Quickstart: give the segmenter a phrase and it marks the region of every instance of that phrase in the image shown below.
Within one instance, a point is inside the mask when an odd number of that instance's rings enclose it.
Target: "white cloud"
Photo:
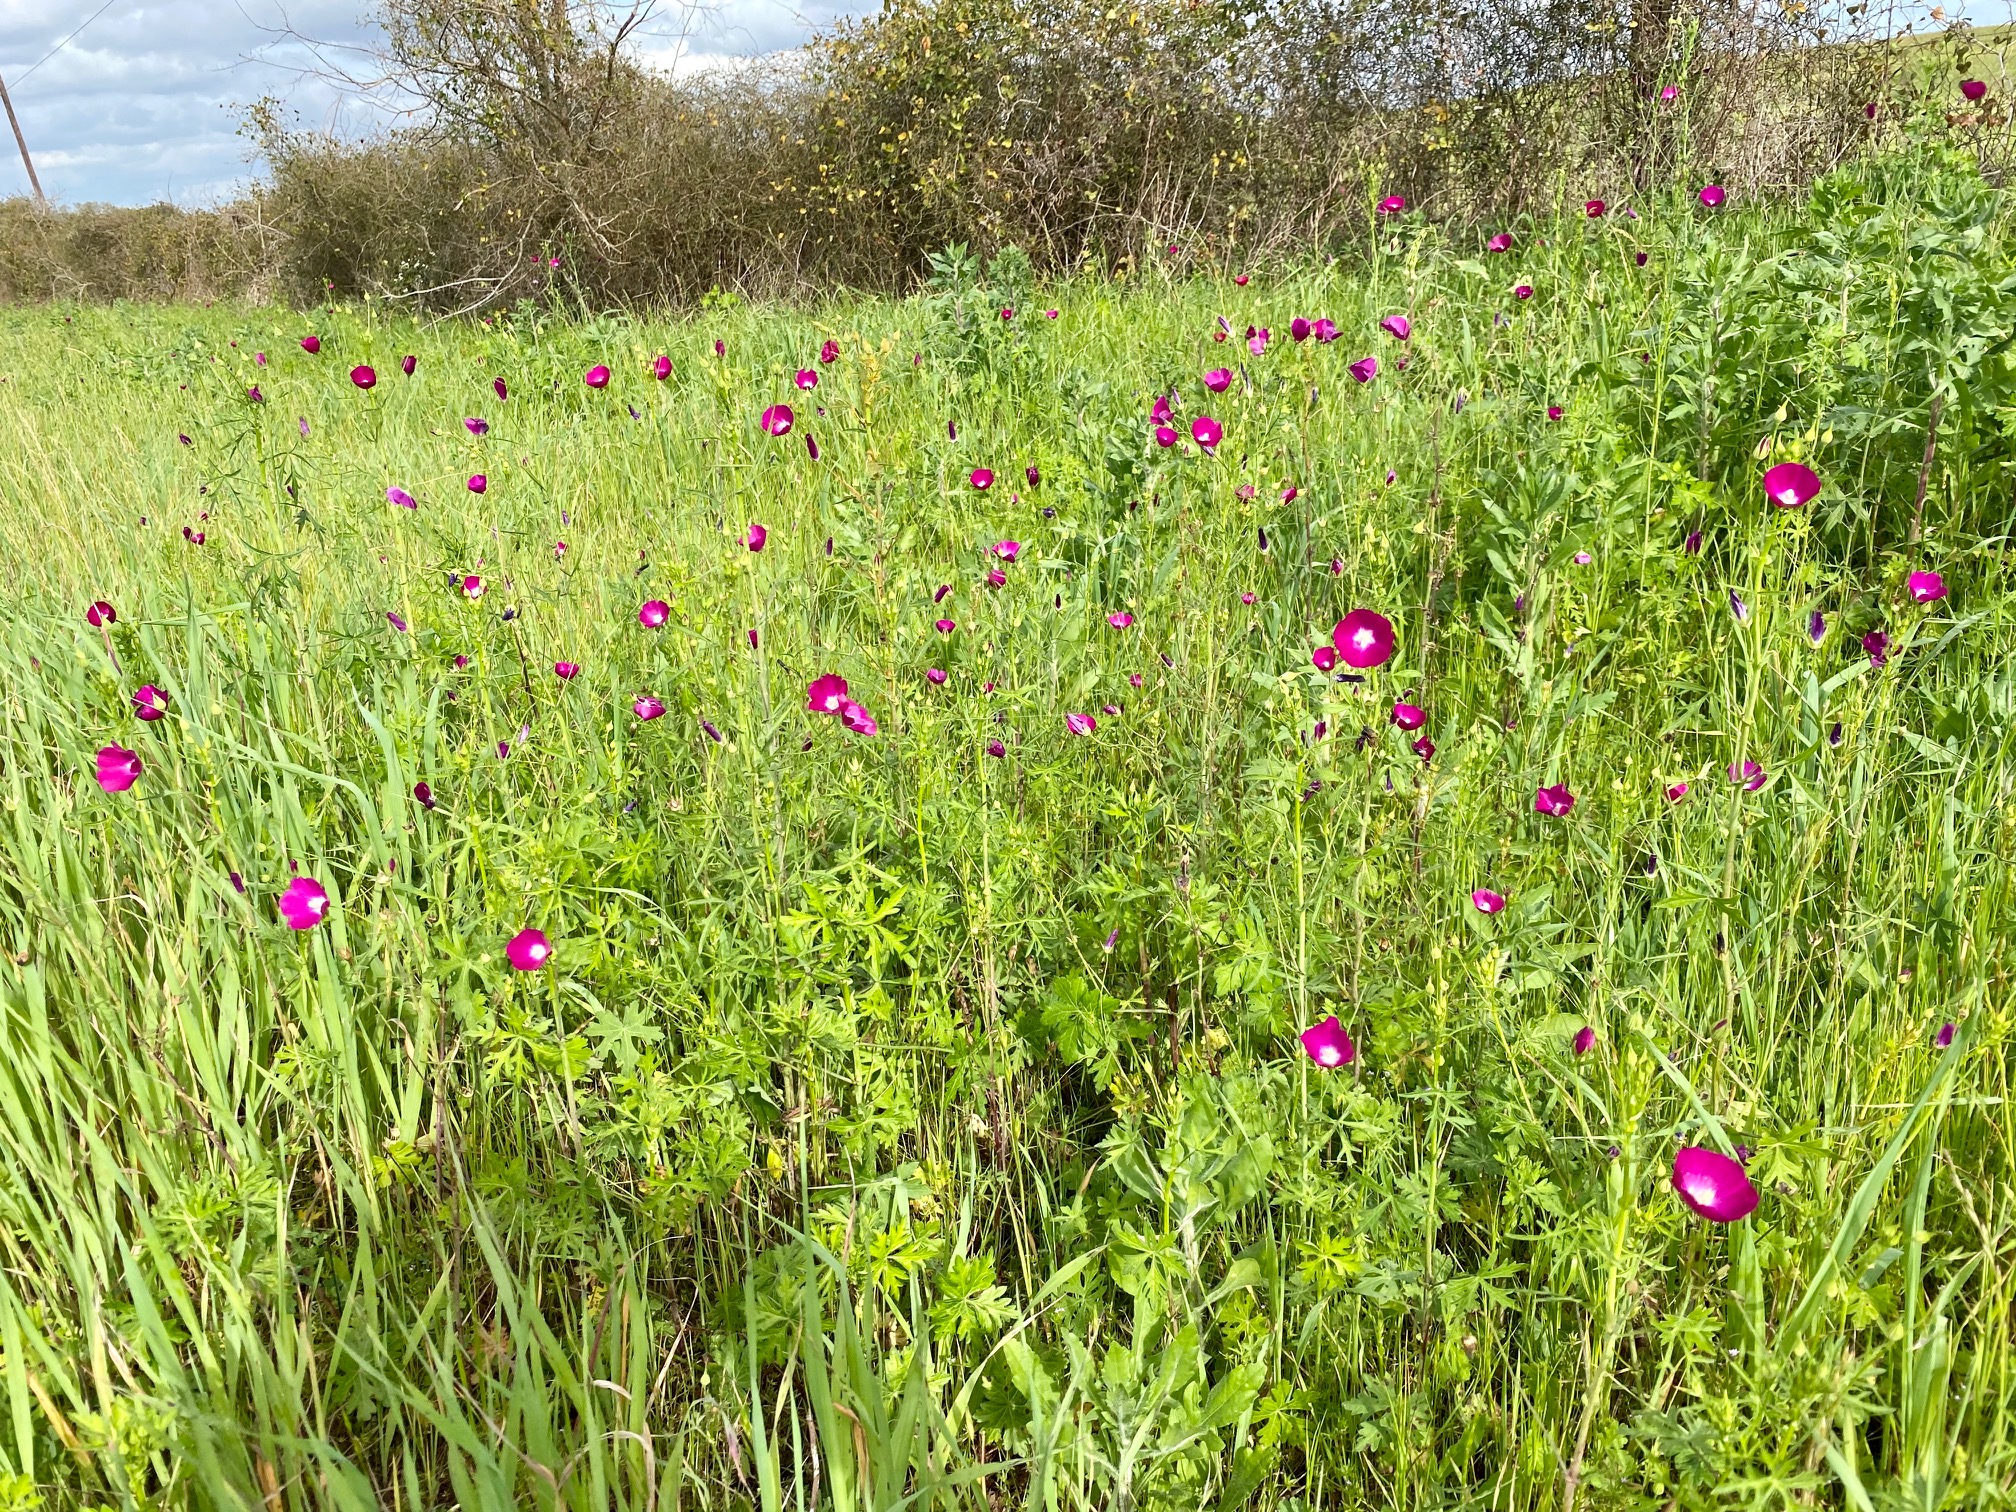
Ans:
[[[238,129],[245,104],[266,96],[279,97],[303,124],[342,130],[370,125],[374,113],[329,83],[325,64],[362,70],[375,32],[363,12],[370,0],[116,0],[62,51],[34,66],[98,7],[99,0],[0,0],[0,76],[6,79],[45,190],[61,203],[207,203],[235,193],[255,172]],[[794,46],[837,16],[874,10],[877,0],[725,0],[689,11],[668,3],[637,45],[642,61],[680,73]],[[0,197],[27,192],[27,179],[9,137],[0,132]]]

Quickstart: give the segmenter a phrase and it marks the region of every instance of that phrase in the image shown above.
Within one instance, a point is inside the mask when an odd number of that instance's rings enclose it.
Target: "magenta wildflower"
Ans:
[[[1732,763],[1727,770],[1728,779],[1733,784],[1740,783],[1746,791],[1758,791],[1766,782],[1767,774],[1762,766],[1754,760],[1746,759],[1739,765]]]
[[[466,417],[463,422],[466,430],[474,437],[481,437],[487,434],[490,428],[488,421],[481,417]]]
[[[1808,625],[1809,640],[1816,646],[1820,644],[1825,637],[1826,627],[1826,621],[1821,611],[1816,608],[1810,614]]]
[[[1327,644],[1317,646],[1310,659],[1317,670],[1327,673],[1334,669],[1338,661],[1338,652],[1334,646]]]
[[[836,340],[828,339],[822,345],[819,355],[820,364],[830,364],[836,360],[839,354],[839,348]]]
[[[592,389],[602,389],[608,384],[611,375],[609,368],[605,365],[597,364],[586,371],[583,376],[583,382]]]
[[[761,430],[774,437],[781,437],[789,433],[794,422],[795,417],[790,406],[783,404],[773,404],[763,411],[760,420]]]
[[[521,971],[535,971],[546,965],[552,954],[552,947],[544,933],[537,929],[528,927],[517,934],[506,944],[506,955],[512,968]]]
[[[1986,96],[1988,86],[1984,81],[1969,79],[1961,82],[1959,87],[1964,98],[1970,102],[1977,102]]]
[[[564,681],[571,680],[577,676],[580,670],[579,664],[568,661],[558,661],[553,664],[554,675]]]
[[[1558,405],[1549,405],[1546,410],[1546,416],[1549,422],[1555,422],[1561,419],[1563,412],[1562,407]]]
[[[375,386],[377,379],[376,371],[370,366],[361,364],[352,368],[349,376],[351,381],[356,388],[367,391]]]
[[[106,793],[118,793],[128,791],[140,776],[143,764],[138,754],[112,743],[97,751],[97,782]]]
[[[1390,721],[1401,730],[1410,732],[1419,728],[1425,723],[1426,715],[1422,708],[1405,702],[1395,702],[1390,712]]]
[[[767,541],[767,529],[760,524],[751,524],[745,533],[744,544],[751,553],[762,552]]]
[[[1720,185],[1710,184],[1703,187],[1699,192],[1699,201],[1705,208],[1714,209],[1719,207],[1725,202],[1726,193]]]
[[[387,500],[403,508],[410,509],[417,509],[417,502],[413,496],[400,487],[392,486],[385,491]]]
[[[794,379],[796,387],[802,391],[808,391],[816,388],[819,378],[817,371],[812,369],[802,369],[796,371]]]
[[[312,334],[301,339],[299,344],[302,350],[312,355],[319,354],[321,343],[319,337]]]
[[[1533,294],[1533,288],[1528,284],[1522,283],[1514,286],[1513,293],[1515,298],[1521,301],[1529,300]]]
[[[281,918],[292,929],[300,931],[312,928],[323,920],[330,902],[326,889],[313,878],[296,875],[278,899],[277,906]]]
[[[409,627],[407,621],[395,611],[386,611],[386,618],[395,630],[401,633],[406,633]]]
[[[935,685],[942,685],[947,681],[948,675],[944,670],[937,668],[928,668],[925,674],[928,681]]]
[[[1233,378],[1229,369],[1216,368],[1206,372],[1203,376],[1204,385],[1211,393],[1223,393],[1229,386]]]
[[[1665,790],[1665,795],[1669,802],[1676,803],[1685,798],[1689,790],[1689,783],[1682,781],[1668,786]]]
[[[669,620],[669,606],[665,601],[653,599],[640,606],[637,617],[640,624],[645,628],[654,629],[661,628]]]
[[[1503,895],[1489,889],[1479,888],[1470,893],[1471,901],[1476,910],[1488,916],[1501,912],[1506,906],[1506,900]]]
[[[1069,713],[1066,717],[1066,725],[1070,733],[1083,736],[1095,733],[1097,726],[1097,721],[1091,714]]]
[[[1379,372],[1379,363],[1376,357],[1368,356],[1350,364],[1348,369],[1355,380],[1361,384],[1369,383]]]
[[[1010,540],[1004,540],[996,543],[992,549],[994,554],[1002,561],[1011,563],[1016,560],[1021,548],[1021,543]]]
[[[652,376],[657,381],[663,382],[669,379],[672,371],[672,362],[668,355],[660,354],[654,360],[651,367]]]
[[[1683,548],[1687,555],[1698,555],[1702,547],[1703,536],[1701,530],[1697,529],[1689,532],[1685,540]]]
[[[1486,243],[1486,250],[1491,253],[1504,253],[1510,250],[1512,239],[1511,234],[1501,232],[1492,236]]]
[[[1872,669],[1880,669],[1887,664],[1887,653],[1889,638],[1886,632],[1879,628],[1866,633],[1862,638],[1862,647],[1869,656]]]
[[[825,714],[839,714],[848,700],[848,685],[845,679],[830,673],[815,678],[808,686],[808,711]]]
[[[1800,463],[1790,462],[1776,465],[1766,471],[1763,478],[1764,491],[1776,508],[1802,508],[1819,493],[1821,486],[1819,479],[1812,469]]]
[[[1406,208],[1408,203],[1405,197],[1397,194],[1387,196],[1379,202],[1377,207],[1380,214],[1385,215],[1391,215],[1403,212]]]
[[[1363,670],[1382,665],[1392,654],[1396,644],[1391,622],[1374,611],[1360,607],[1350,611],[1333,627],[1332,641],[1346,663],[1354,669]]]
[[[1585,1025],[1578,1030],[1572,1042],[1572,1052],[1578,1058],[1586,1054],[1594,1046],[1596,1035],[1592,1026]]]
[[[487,476],[479,473],[471,476],[467,482],[467,487],[470,492],[480,495],[487,491]]]
[[[1585,203],[1585,213],[1588,218],[1593,219],[1600,218],[1605,212],[1607,207],[1605,202],[1600,199],[1591,199]]]
[[[144,684],[131,695],[136,716],[143,721],[151,722],[164,718],[167,711],[168,696],[153,684]]]
[[[635,717],[641,721],[649,721],[662,717],[666,711],[664,703],[652,695],[644,694],[637,697],[632,705]]]
[[[989,741],[985,749],[989,756],[997,759],[1004,758],[1006,754],[1006,747],[999,739]]]
[[[1537,788],[1532,807],[1536,813],[1557,817],[1566,816],[1571,811],[1576,799],[1564,782]]]
[[[1380,322],[1380,328],[1398,340],[1405,342],[1411,337],[1411,323],[1408,317],[1403,314],[1395,314],[1387,317]]]
[[[86,613],[87,623],[94,628],[115,623],[118,617],[116,609],[109,601],[98,600],[88,607]]]
[[[1210,415],[1200,414],[1191,423],[1191,436],[1198,446],[1209,452],[1221,442],[1223,435],[1222,425]]]
[[[1291,320],[1290,327],[1291,339],[1298,343],[1306,340],[1310,334],[1312,329],[1310,321],[1302,317],[1296,317]]]
[[[413,375],[417,366],[417,356],[408,353],[401,358],[400,367],[403,374],[409,377]]]
[[[969,475],[969,482],[973,489],[983,492],[991,488],[994,480],[994,474],[990,468],[974,468]]]
[[[1328,1069],[1350,1064],[1355,1060],[1356,1047],[1336,1016],[1332,1015],[1321,1022],[1302,1031],[1299,1038],[1307,1054],[1318,1066]]]
[[[411,796],[426,810],[431,811],[435,808],[435,799],[429,784],[423,780],[415,783]]]
[[[863,706],[849,699],[842,704],[839,713],[843,725],[852,733],[866,737],[877,735],[879,728],[877,723]]]
[[[482,596],[485,590],[482,578],[475,574],[466,574],[461,578],[460,585],[461,591],[466,598],[473,600]]]
[[[1107,615],[1107,623],[1116,630],[1130,628],[1134,623],[1134,615],[1123,611]]]
[[[1717,1151],[1693,1146],[1681,1148],[1675,1155],[1672,1178],[1674,1188],[1683,1203],[1697,1215],[1715,1223],[1729,1223],[1745,1217],[1758,1206],[1758,1193],[1738,1161]]]
[[[1951,1045],[1955,1032],[1955,1026],[1951,1021],[1943,1022],[1935,1036],[1934,1043],[1937,1048],[1944,1050]]]
[[[951,634],[956,628],[956,621],[946,618],[942,618],[934,621],[934,627],[940,634]]]
[[[1907,590],[1914,603],[1927,604],[1944,598],[1948,591],[1941,575],[1937,572],[1920,570],[1912,572],[1907,579]]]
[[[1166,448],[1173,447],[1180,438],[1178,432],[1167,424],[1155,427],[1154,436],[1159,447]]]

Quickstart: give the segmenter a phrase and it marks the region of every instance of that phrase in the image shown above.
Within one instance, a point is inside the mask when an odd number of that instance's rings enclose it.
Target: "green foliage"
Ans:
[[[2009,416],[2016,259],[2003,197],[1943,146],[1910,138],[1784,204],[1709,212],[1679,195],[1525,227],[1502,258],[1407,215],[1353,268],[1043,285],[1030,258],[949,248],[916,298],[779,307],[717,295],[688,321],[568,317],[542,300],[485,321],[421,326],[367,301],[299,317],[257,308],[0,311],[0,669],[0,1506],[1156,1510],[1487,1504],[1527,1509],[2005,1506],[2011,1477],[2010,857],[2016,838]],[[1681,1144],[1743,1150],[1761,1203],[1737,1225],[1707,1225],[1669,1191]],[[1344,610],[1389,615],[1397,654],[1354,682],[1311,665]],[[879,722],[871,739],[804,708],[808,680],[834,671]],[[1224,423],[1215,455],[1152,438],[1155,397]],[[1825,483],[1805,510],[1771,510],[1758,475],[1797,457]],[[328,887],[328,918],[296,934],[273,905],[297,871]],[[1295,1035],[1335,1013],[1357,1044],[1349,1067],[1317,1068]],[[532,925],[556,948],[543,970],[512,970],[505,942]],[[109,744],[143,761],[129,792],[92,780]],[[1328,314],[1339,338],[1293,342],[1290,319]],[[1576,793],[1566,818],[1533,811],[1537,786]],[[133,718],[141,683],[166,690],[167,718]],[[756,422],[781,399],[799,418],[781,439]],[[1946,598],[1913,602],[1917,570],[1943,573]]]

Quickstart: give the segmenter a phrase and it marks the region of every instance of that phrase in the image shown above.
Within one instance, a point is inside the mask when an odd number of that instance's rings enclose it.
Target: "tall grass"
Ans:
[[[2010,243],[1999,197],[1952,155],[1927,146],[1824,179],[1809,204],[1708,214],[1681,198],[1518,227],[1503,257],[1400,218],[1365,263],[1031,287],[1024,263],[947,260],[918,299],[706,310],[679,322],[546,313],[422,329],[370,302],[313,311],[61,308],[0,314],[0,535],[15,583],[2,601],[0,1503],[60,1507],[1060,1508],[2001,1504],[2011,1479],[2010,742]],[[1681,1209],[1666,1180],[1680,1143],[1742,1148],[1763,1205],[1725,1229]],[[1310,667],[1340,612],[1362,603],[1393,619],[1399,655],[1358,683]],[[1225,423],[1216,456],[1154,444],[1147,409],[1166,392]],[[1757,483],[1765,443],[1828,481],[1805,511],[1770,511]],[[802,708],[816,674],[838,671],[881,726],[866,739]],[[1354,1066],[1319,1071],[1293,1035],[1334,1012],[1359,1044]],[[273,901],[297,870],[330,888],[327,923],[295,935]],[[116,741],[146,763],[130,793],[99,791],[92,752]],[[510,971],[502,943],[531,924],[558,946],[547,970]],[[1427,762],[1386,721],[1401,694],[1429,711]],[[1912,605],[1902,575],[1940,570],[1951,596]],[[1335,345],[1288,338],[1295,314],[1334,319]],[[1537,785],[1576,792],[1566,820],[1531,811]],[[151,681],[170,715],[140,724],[129,697]],[[756,421],[786,399],[799,423],[780,440]],[[1404,350],[1375,327],[1395,310],[1416,323]]]

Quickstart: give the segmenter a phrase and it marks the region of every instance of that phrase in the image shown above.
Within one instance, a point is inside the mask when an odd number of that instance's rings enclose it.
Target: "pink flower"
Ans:
[[[1879,669],[1887,664],[1887,650],[1889,643],[1889,638],[1886,632],[1879,628],[1866,633],[1862,638],[1862,646],[1869,656],[1872,669]]]
[[[1679,91],[1677,86],[1668,83],[1659,91],[1659,98],[1662,103],[1670,103],[1678,97]]]
[[[1356,1047],[1336,1016],[1332,1015],[1321,1022],[1302,1031],[1299,1038],[1307,1054],[1320,1067],[1328,1069],[1350,1064],[1356,1059]]]
[[[481,597],[485,590],[481,577],[475,574],[468,574],[463,576],[460,585],[461,590],[466,598],[473,600]]]
[[[1948,591],[1941,575],[1937,571],[1912,571],[1907,580],[1907,591],[1914,602],[1921,604],[1931,603],[1944,598]]]
[[[402,508],[411,509],[417,509],[417,501],[403,489],[393,485],[387,489],[386,494],[387,500]]]
[[[773,437],[782,437],[790,432],[795,418],[790,406],[783,404],[775,404],[766,408],[762,413],[760,420],[761,429]]]
[[[1298,343],[1307,339],[1311,332],[1311,323],[1306,318],[1296,317],[1291,320],[1290,327],[1291,338]]]
[[[468,491],[480,495],[486,492],[487,486],[487,476],[479,473],[471,476],[467,482]]]
[[[1247,344],[1249,352],[1256,357],[1263,355],[1271,334],[1267,330],[1262,330],[1247,338]]]
[[[1326,317],[1315,320],[1311,326],[1311,333],[1320,344],[1327,345],[1336,339],[1338,332],[1333,321]]]
[[[1350,364],[1349,371],[1355,380],[1362,384],[1369,383],[1379,372],[1378,358],[1369,356]]]
[[[857,735],[872,737],[878,733],[878,725],[865,708],[852,700],[844,701],[839,711],[843,725],[851,732]]]
[[[1006,754],[1006,746],[997,739],[989,742],[985,749],[989,756],[997,759],[1004,758]]]
[[[436,802],[429,784],[423,780],[416,783],[413,789],[413,797],[425,810],[431,811],[436,807]]]
[[[1408,203],[1404,196],[1395,194],[1385,197],[1378,204],[1378,212],[1383,215],[1391,215],[1403,212],[1406,208]]]
[[[822,344],[819,355],[820,364],[830,364],[836,360],[839,354],[839,348],[836,341],[829,339]]]
[[[1338,653],[1333,645],[1324,644],[1317,647],[1312,653],[1311,660],[1317,670],[1327,673],[1334,669],[1338,661]]]
[[[547,964],[552,954],[552,946],[543,932],[533,927],[522,930],[507,943],[506,955],[512,967],[520,971],[535,971]]]
[[[1209,392],[1222,393],[1229,387],[1233,377],[1229,369],[1216,368],[1206,372],[1203,377],[1204,384]]]
[[[1585,213],[1588,218],[1593,219],[1599,218],[1604,214],[1607,207],[1604,201],[1600,199],[1593,199],[1585,202]]]
[[[994,553],[1001,561],[1013,563],[1016,559],[1021,548],[1021,543],[1010,540],[1004,540],[996,543],[992,549]]]
[[[1096,731],[1098,721],[1090,714],[1068,713],[1066,717],[1066,725],[1070,733],[1082,736],[1090,735]]]
[[[377,380],[375,370],[370,366],[361,364],[352,368],[349,376],[351,381],[356,388],[367,391],[374,387]]]
[[[1822,487],[1819,479],[1810,467],[1795,462],[1779,463],[1767,470],[1763,477],[1764,492],[1776,508],[1801,508],[1815,497]]]
[[[1411,323],[1406,315],[1397,314],[1385,318],[1380,323],[1380,327],[1398,340],[1405,342],[1411,337]]]
[[[669,605],[663,600],[652,600],[644,603],[638,612],[638,621],[643,627],[653,629],[662,627],[669,620]]]
[[[1970,79],[1962,81],[1959,87],[1964,98],[1970,102],[1977,102],[1985,96],[1988,87],[1986,83],[1979,80]]]
[[[1951,1021],[1943,1022],[1935,1036],[1934,1043],[1936,1048],[1943,1050],[1950,1046],[1954,1037],[1955,1026]]]
[[[1410,732],[1421,727],[1425,722],[1426,715],[1424,710],[1417,706],[1403,702],[1396,702],[1392,707],[1390,714],[1391,722],[1401,730]]]
[[[319,354],[321,343],[319,337],[312,334],[301,339],[299,344],[302,350],[312,355]]]
[[[1565,784],[1556,784],[1551,786],[1543,786],[1536,791],[1533,806],[1535,813],[1553,816],[1566,816],[1571,810],[1575,802],[1575,797]]]
[[[986,576],[986,580],[991,587],[998,588],[1004,586],[1007,580],[1005,572],[997,567],[989,570]]]
[[[1571,1047],[1574,1055],[1579,1058],[1584,1055],[1593,1047],[1596,1035],[1593,1027],[1585,1025],[1575,1034]]]
[[[935,685],[943,685],[947,680],[948,675],[944,670],[936,668],[928,668],[925,675],[928,681]]]
[[[1677,803],[1685,797],[1689,790],[1689,783],[1682,781],[1669,786],[1665,790],[1665,795],[1669,802]]]
[[[487,434],[490,428],[489,423],[481,417],[468,417],[463,421],[465,428],[472,437],[481,437]]]
[[[597,364],[586,371],[583,376],[583,382],[590,388],[599,390],[607,386],[610,378],[610,369],[605,365]]]
[[[326,889],[317,881],[309,877],[296,875],[277,900],[277,910],[288,927],[297,931],[307,930],[322,922],[330,902]]]
[[[767,541],[767,529],[760,524],[751,524],[745,533],[744,544],[751,553],[762,552]]]
[[[1250,606],[1256,602],[1256,596],[1250,591],[1241,593],[1240,601],[1243,605]]]
[[[812,712],[826,714],[838,714],[847,702],[848,686],[846,680],[835,674],[828,673],[811,680],[807,690],[808,696],[807,709]]]
[[[668,380],[672,370],[672,362],[668,355],[661,354],[655,358],[651,368],[652,375],[655,380],[662,382]]]
[[[796,387],[802,391],[808,391],[816,387],[819,380],[818,373],[812,369],[802,369],[796,371],[794,380]]]
[[[1156,426],[1154,434],[1157,445],[1165,449],[1174,446],[1179,439],[1179,433],[1171,427],[1166,425]]]
[[[1705,208],[1714,209],[1719,207],[1725,202],[1726,192],[1720,185],[1710,184],[1703,187],[1699,192],[1699,201]]]
[[[940,634],[951,634],[956,628],[956,622],[948,618],[942,618],[934,621],[934,627]]]
[[[651,721],[663,716],[666,711],[664,703],[652,695],[639,695],[633,703],[633,712],[639,721]]]
[[[1129,613],[1122,611],[1107,615],[1107,621],[1111,627],[1117,630],[1128,628],[1134,624],[1134,617]]]
[[[1194,441],[1208,453],[1222,441],[1223,429],[1219,422],[1209,415],[1200,414],[1191,423],[1191,434]]]
[[[151,722],[164,718],[167,710],[168,696],[155,685],[145,684],[138,688],[131,697],[136,716],[143,721]]]
[[[1394,631],[1389,621],[1377,613],[1366,608],[1354,608],[1343,617],[1333,629],[1332,641],[1346,663],[1359,671],[1382,665],[1392,655],[1395,644]]]
[[[969,475],[969,482],[974,490],[983,492],[992,487],[994,479],[993,471],[984,467],[974,469]]]
[[[112,743],[97,751],[97,782],[106,793],[118,793],[126,791],[134,785],[142,771],[142,763],[138,754]]]
[[[1514,287],[1513,293],[1515,298],[1522,301],[1530,299],[1534,291],[1530,285],[1522,283]]]
[[[579,664],[567,661],[559,661],[554,664],[553,669],[556,676],[563,680],[571,680],[578,675],[580,668]]]
[[[1683,1203],[1696,1215],[1715,1223],[1729,1223],[1745,1217],[1758,1206],[1758,1193],[1739,1162],[1717,1151],[1691,1146],[1680,1149],[1675,1156],[1672,1178],[1674,1188]]]
[[[1492,236],[1486,244],[1487,251],[1491,253],[1503,253],[1509,251],[1512,243],[1512,237],[1507,233],[1499,233]]]
[[[413,375],[417,366],[417,356],[409,354],[402,357],[400,364],[401,370],[404,375],[409,377]]]
[[[500,376],[493,379],[492,388],[497,398],[501,401],[508,400],[508,387],[505,380]]]
[[[1492,890],[1480,888],[1472,891],[1471,898],[1473,905],[1478,911],[1487,915],[1492,915],[1502,911],[1506,905],[1506,898]]]
[[[1767,774],[1760,764],[1753,760],[1745,759],[1740,766],[1733,763],[1729,766],[1727,773],[1730,782],[1743,784],[1745,791],[1757,792],[1766,782]]]
[[[109,601],[99,600],[87,608],[86,617],[88,625],[96,628],[116,622],[118,616],[115,608]]]

